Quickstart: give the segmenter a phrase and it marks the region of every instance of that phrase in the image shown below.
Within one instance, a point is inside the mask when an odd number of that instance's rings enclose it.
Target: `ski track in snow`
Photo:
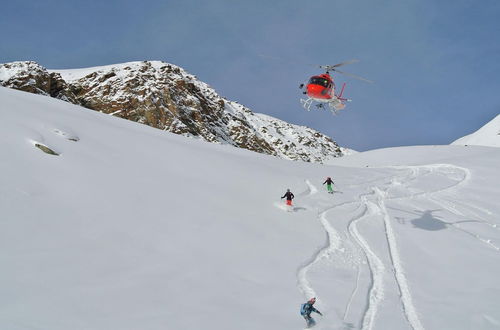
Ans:
[[[316,297],[317,295],[307,279],[307,272],[322,259],[329,256],[334,251],[339,248],[340,238],[337,232],[326,219],[325,215],[328,211],[328,209],[318,213],[318,217],[325,230],[327,235],[325,244],[320,248],[305,262],[299,268],[297,272],[298,284],[299,289],[306,298]],[[308,181],[306,181],[307,184],[315,188],[310,191],[318,190]]]
[[[360,269],[359,264],[357,268],[356,282],[355,286],[346,305],[343,315],[342,319],[345,321],[347,318],[349,314],[351,305],[355,296],[356,296],[359,286],[360,277],[361,271],[361,267]]]
[[[358,223],[367,217],[373,214],[373,207],[367,200],[367,196],[361,196],[364,206],[364,210],[361,215],[358,216],[351,220],[348,226],[348,231],[363,251],[367,259],[368,268],[370,273],[370,277],[371,283],[368,289],[366,308],[363,313],[362,322],[362,329],[372,329],[373,327],[379,304],[380,304],[384,297],[383,274],[385,270],[383,262],[381,261],[370,247],[368,243],[358,231]],[[353,298],[352,295],[350,301]]]
[[[366,295],[366,303],[360,322],[362,330],[370,330],[374,328],[378,309],[384,298],[384,281],[386,274],[386,266],[373,250],[360,232],[358,228],[369,216],[378,216],[382,218],[390,263],[389,268],[392,269],[395,283],[399,291],[402,312],[410,329],[421,330],[425,329],[419,317],[417,309],[414,305],[410,288],[400,255],[396,236],[389,213],[385,202],[392,201],[408,202],[417,199],[424,199],[432,202],[453,214],[464,217],[467,213],[478,216],[473,210],[492,215],[490,211],[468,203],[460,202],[460,204],[447,200],[445,196],[453,196],[453,191],[467,184],[471,177],[470,171],[465,168],[448,164],[431,164],[433,165],[385,167],[395,169],[401,172],[391,176],[386,176],[366,182],[369,193],[358,194],[357,200],[344,202],[332,205],[318,212],[318,219],[325,230],[327,236],[326,241],[297,271],[298,287],[305,297],[318,296],[307,279],[307,274],[310,269],[342,246],[342,239],[338,232],[329,222],[327,216],[329,212],[341,207],[351,205],[359,205],[355,212],[360,213],[356,215],[349,221],[346,229],[349,237],[359,246],[366,259],[367,270],[370,274],[370,283]],[[453,182],[448,185],[429,191],[422,191],[410,186],[426,175],[442,175]],[[486,244],[495,250],[500,251],[500,247],[496,246],[492,241],[465,229],[461,228],[459,222],[453,223],[444,222],[448,225]],[[354,298],[359,292],[360,265],[358,266],[355,286],[347,303],[342,317],[345,322],[350,312]],[[304,180],[308,188],[306,192],[309,198],[319,191],[309,180]],[[393,188],[404,188],[408,192],[402,196],[389,196]],[[471,220],[462,222],[474,222],[489,226],[498,230],[498,225],[482,220]],[[351,184],[350,187],[358,187],[364,184]]]
[[[467,210],[473,209],[478,210],[488,215],[492,214],[489,210],[483,209],[471,204],[463,202],[459,204],[458,203],[446,200],[445,195],[453,195],[452,191],[466,184],[471,179],[471,172],[467,169],[462,167],[446,164],[435,164],[431,165],[416,167],[410,167],[417,175],[422,168],[431,171],[436,171],[440,169],[444,169],[449,170],[448,173],[453,171],[462,172],[463,176],[456,184],[440,189],[432,191],[428,191],[415,194],[409,197],[390,198],[394,200],[410,198],[424,198],[431,201],[445,210],[453,214],[465,218]],[[442,221],[447,225],[456,229],[474,238],[500,252],[500,247],[496,246],[491,240],[483,237],[469,230],[461,229],[460,224],[461,220],[454,223]],[[490,222],[486,221],[480,217],[482,220],[466,221],[469,222],[474,222],[489,226],[496,229],[499,229],[497,225]],[[468,212],[477,217],[478,215],[474,212]],[[463,212],[459,210],[459,206],[463,208]]]
[[[309,180],[305,180],[305,182],[307,185],[309,189],[308,193],[309,195],[310,196],[315,194],[319,191],[318,190]]]
[[[379,189],[375,187],[375,193],[377,196],[377,208],[383,217],[384,221],[386,238],[388,245],[391,262],[394,274],[399,291],[403,310],[406,319],[412,328],[417,330],[424,329],[418,317],[418,314],[413,304],[411,294],[402,263],[397,245],[397,240],[391,223],[389,214],[387,211],[384,200],[386,198],[386,194]]]

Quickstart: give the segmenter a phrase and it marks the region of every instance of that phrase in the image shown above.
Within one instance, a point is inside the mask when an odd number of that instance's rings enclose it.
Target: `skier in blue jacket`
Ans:
[[[315,320],[309,315],[313,312],[315,312],[321,315],[323,314],[312,306],[316,302],[316,298],[312,297],[314,298],[309,299],[306,303],[302,304],[301,307],[300,312],[306,321],[307,327],[311,327],[315,325]]]

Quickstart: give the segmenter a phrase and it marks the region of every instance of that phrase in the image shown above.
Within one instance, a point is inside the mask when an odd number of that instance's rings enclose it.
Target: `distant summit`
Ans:
[[[33,93],[45,95],[83,106],[90,109],[144,124],[166,131],[215,143],[225,144],[287,159],[322,163],[330,159],[343,156],[343,150],[329,137],[310,128],[291,124],[266,115],[254,113],[249,109],[242,105],[219,96],[212,88],[178,66],[158,61],[144,61],[81,69],[65,70],[48,70],[35,62],[16,62],[0,64],[0,85]]]
[[[485,125],[475,132],[471,134],[458,139],[451,144],[455,145],[475,145],[496,147],[500,147],[500,115],[497,115],[496,117]]]

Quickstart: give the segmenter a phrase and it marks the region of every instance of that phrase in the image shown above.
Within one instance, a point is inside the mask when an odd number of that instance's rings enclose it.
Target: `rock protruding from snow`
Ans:
[[[212,88],[178,66],[159,61],[127,62],[126,63],[92,68],[68,70],[48,70],[33,62],[17,62],[0,65],[0,84],[4,86],[59,98],[94,110],[141,123],[163,130],[186,136],[198,138],[209,142],[225,144],[287,159],[322,163],[329,159],[344,155],[340,147],[330,138],[310,128],[291,124],[263,114],[256,114],[236,102],[229,101],[218,95]]]
[[[49,71],[35,62],[29,61],[25,62],[15,62],[3,64],[0,64],[0,86],[16,89],[32,93],[45,95],[57,98],[73,103],[77,103],[76,97],[70,90],[68,84],[64,81],[59,73]]]
[[[475,132],[469,135],[463,137],[451,143],[453,145],[475,145],[496,147],[500,147],[500,115],[497,115],[496,117],[485,125]]]

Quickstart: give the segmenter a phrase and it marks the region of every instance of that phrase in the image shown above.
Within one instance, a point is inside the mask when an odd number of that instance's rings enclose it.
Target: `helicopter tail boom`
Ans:
[[[338,96],[337,94],[337,98],[340,100],[344,101],[348,100],[342,97],[346,84],[347,83],[343,83],[341,90],[339,94]]]

